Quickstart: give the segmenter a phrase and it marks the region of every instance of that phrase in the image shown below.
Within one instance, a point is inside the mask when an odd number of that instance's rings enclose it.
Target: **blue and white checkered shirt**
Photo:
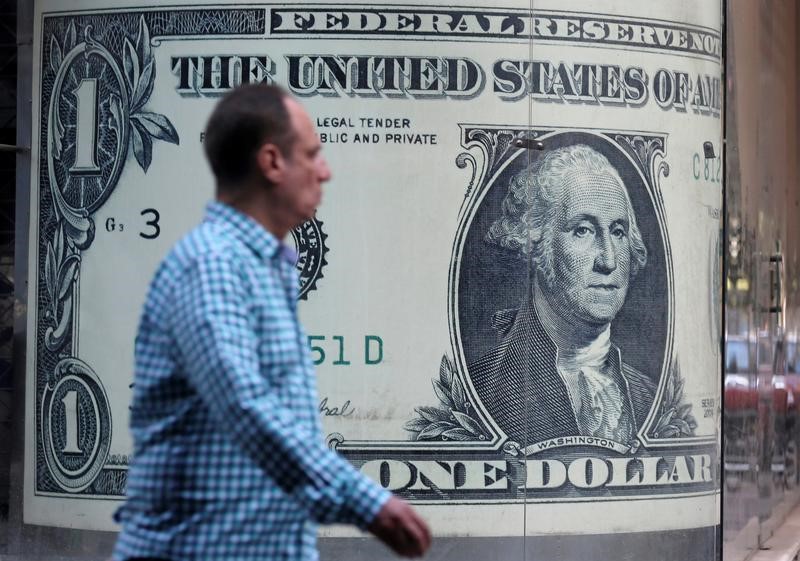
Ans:
[[[178,243],[157,271],[145,304],[136,341],[135,382],[131,418],[135,454],[128,476],[127,501],[114,517],[123,527],[113,556],[117,561],[133,557],[161,557],[173,560],[317,560],[316,523],[350,523],[366,528],[391,495],[359,473],[348,462],[323,445],[314,374],[305,335],[296,316],[298,280],[290,250],[253,220],[218,201],[209,205],[205,221]]]

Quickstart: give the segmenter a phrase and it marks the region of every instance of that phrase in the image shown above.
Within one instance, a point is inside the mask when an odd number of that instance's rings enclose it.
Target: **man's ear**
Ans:
[[[261,175],[267,179],[272,184],[281,183],[286,167],[286,162],[284,157],[280,150],[275,144],[268,143],[261,146],[256,153],[256,164]]]

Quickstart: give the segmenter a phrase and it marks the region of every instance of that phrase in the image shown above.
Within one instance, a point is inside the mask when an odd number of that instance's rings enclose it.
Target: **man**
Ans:
[[[297,321],[297,279],[292,252],[280,242],[292,228],[313,217],[321,198],[321,184],[331,178],[311,118],[296,101],[274,86],[258,85],[235,89],[219,102],[208,122],[204,146],[217,182],[217,200],[209,205],[205,221],[178,243],[156,272],[144,309],[137,337],[135,381],[131,420],[135,456],[129,472],[127,501],[115,517],[122,527],[114,559],[225,560],[316,560],[316,523],[351,523],[370,531],[403,556],[419,556],[429,547],[430,535],[425,522],[405,503],[365,478],[340,456],[323,446],[312,363],[307,350],[307,338]]]
[[[486,241],[515,251],[532,265],[531,288],[519,309],[496,312],[493,323],[502,338],[499,345],[469,368],[475,390],[495,421],[511,440],[526,445],[556,437],[580,435],[593,436],[626,444],[632,442],[653,401],[655,387],[652,381],[623,361],[620,350],[610,341],[610,324],[623,306],[630,282],[646,264],[647,254],[626,189],[619,175],[604,156],[586,145],[573,145],[551,151],[514,177],[502,205],[503,215],[490,226]]]

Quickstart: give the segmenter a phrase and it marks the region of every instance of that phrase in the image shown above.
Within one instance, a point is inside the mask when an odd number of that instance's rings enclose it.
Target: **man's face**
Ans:
[[[629,239],[629,220],[624,187],[610,174],[576,174],[568,179],[560,200],[555,221],[552,241],[554,278],[554,286],[548,288],[555,301],[557,313],[570,321],[599,326],[613,321],[625,301],[630,277],[631,255]]]
[[[321,153],[322,146],[312,121],[305,109],[294,100],[287,98],[285,102],[295,136],[294,142],[283,159],[285,168],[281,183],[275,185],[275,196],[285,212],[295,220],[296,226],[313,217],[322,197],[322,184],[332,178],[327,163]]]

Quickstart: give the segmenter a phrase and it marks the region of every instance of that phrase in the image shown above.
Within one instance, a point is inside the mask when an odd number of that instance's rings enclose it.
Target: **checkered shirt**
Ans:
[[[130,423],[134,442],[134,457],[129,471],[126,502],[114,517],[123,526],[114,553],[115,561],[135,557],[161,557],[173,560],[317,560],[316,523],[351,523],[365,529],[391,495],[366,478],[323,443],[313,368],[305,335],[296,316],[298,281],[292,252],[252,219],[219,202],[209,204],[205,221],[179,242],[160,266],[151,285],[141,319],[135,347],[135,381]]]

